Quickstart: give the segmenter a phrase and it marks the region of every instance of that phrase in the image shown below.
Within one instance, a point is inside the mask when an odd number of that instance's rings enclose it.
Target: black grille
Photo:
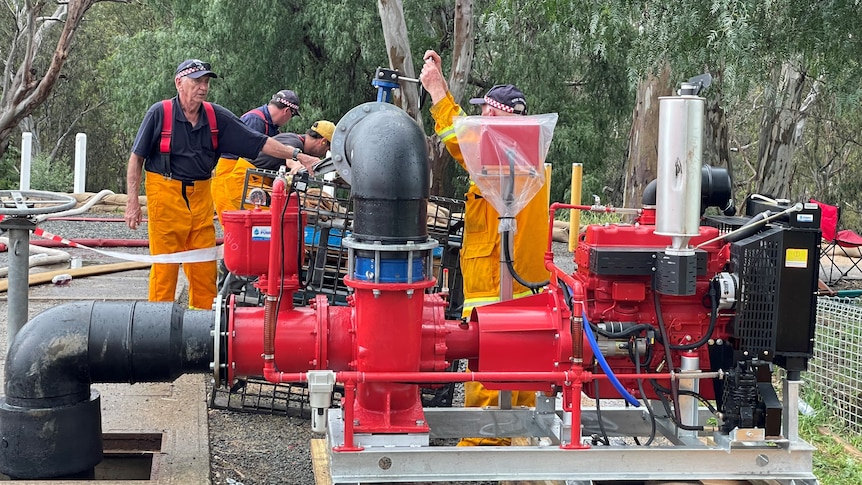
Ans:
[[[749,352],[750,356],[772,361],[775,348],[777,317],[778,313],[777,304],[782,244],[782,229],[772,228],[732,244],[731,261],[732,271],[739,276],[742,288],[734,335],[737,340],[737,350]]]

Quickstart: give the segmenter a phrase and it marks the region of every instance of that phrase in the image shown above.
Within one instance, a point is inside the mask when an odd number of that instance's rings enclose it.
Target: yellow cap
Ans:
[[[335,126],[332,122],[325,120],[319,120],[314,123],[311,128],[313,130],[322,136],[330,142],[332,141],[332,137],[335,130]]]

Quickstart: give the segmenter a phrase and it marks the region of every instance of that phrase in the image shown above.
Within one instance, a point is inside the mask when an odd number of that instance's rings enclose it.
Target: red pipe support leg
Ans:
[[[364,448],[355,446],[354,439],[354,433],[355,425],[353,409],[354,411],[356,388],[356,382],[352,380],[348,380],[344,385],[345,393],[342,407],[344,420],[344,443],[340,446],[333,447],[333,451],[340,452],[362,451]]]

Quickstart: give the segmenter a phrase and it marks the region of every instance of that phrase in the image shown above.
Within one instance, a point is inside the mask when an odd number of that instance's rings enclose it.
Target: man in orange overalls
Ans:
[[[146,174],[145,187],[147,197],[148,233],[151,255],[158,255],[216,246],[211,187],[211,175],[221,152],[230,152],[253,159],[261,152],[289,160],[287,164],[293,174],[303,167],[302,163],[292,159],[293,150],[260,133],[252,131],[227,109],[215,104],[206,103],[210,79],[217,77],[209,63],[190,58],[177,66],[174,80],[178,95],[173,99],[153,104],[147,112],[137,133],[127,167],[127,188],[128,200],[125,211],[125,220],[130,229],[136,229],[142,221],[142,213],[138,197],[143,170]],[[182,263],[189,285],[189,307],[201,309],[211,309],[216,293],[216,261]],[[180,263],[158,263],[151,266],[149,288],[149,301],[174,301]]]

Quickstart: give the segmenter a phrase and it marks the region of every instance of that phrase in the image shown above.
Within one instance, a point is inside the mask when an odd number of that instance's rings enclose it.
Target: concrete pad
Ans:
[[[153,452],[153,480],[92,481],[88,480],[46,481],[19,481],[26,484],[48,483],[52,485],[94,483],[107,484],[112,483],[127,485],[148,483],[177,485],[210,483],[208,423],[206,380],[210,375],[183,375],[172,383],[110,384],[96,383],[91,386],[101,393],[103,434],[161,434],[161,450]],[[90,277],[73,279],[69,284],[60,286],[48,284],[30,287],[28,310],[29,318],[56,306],[75,301],[87,301],[146,300],[148,288],[148,270],[136,270]],[[6,293],[0,293],[0,318],[4,322],[0,329],[0,350],[4,353],[0,363],[0,383],[5,376],[4,369],[5,365],[7,304]],[[181,271],[176,296],[180,302],[187,293],[187,283]]]

